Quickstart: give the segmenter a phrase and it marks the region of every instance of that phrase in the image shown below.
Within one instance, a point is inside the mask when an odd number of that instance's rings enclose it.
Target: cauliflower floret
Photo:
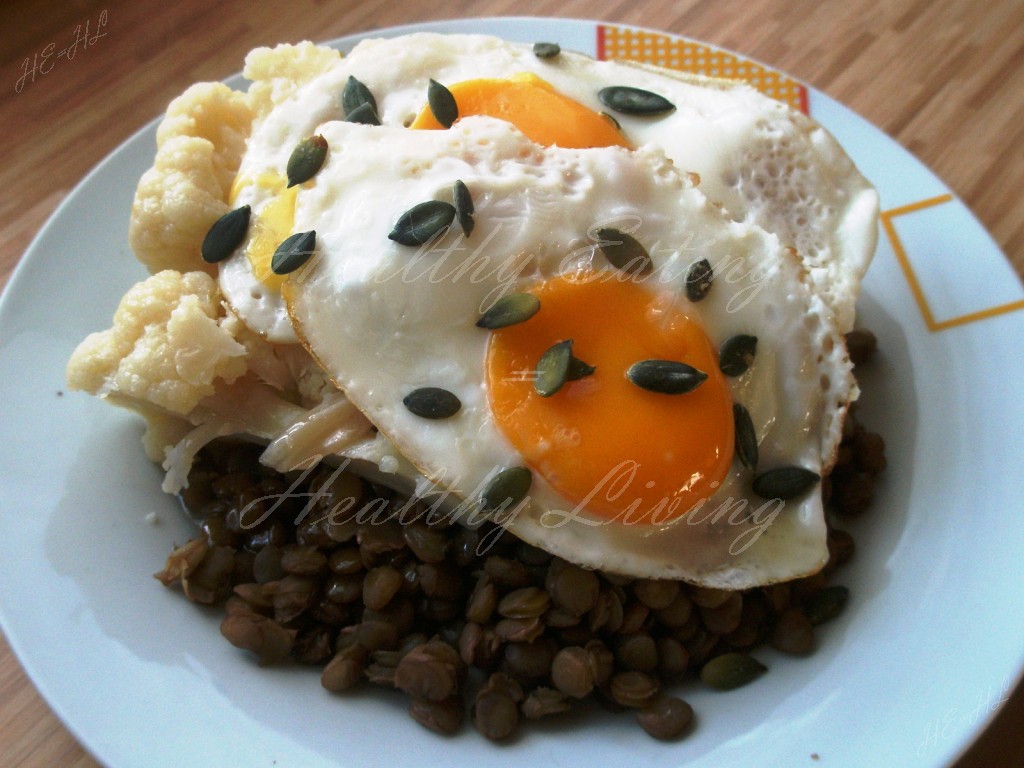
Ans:
[[[134,410],[145,418],[148,426],[143,441],[147,456],[167,470],[163,490],[174,494],[187,485],[188,473],[196,453],[214,438],[240,434],[269,443],[266,463],[289,469],[307,459],[340,452],[372,436],[372,425],[326,377],[313,375],[319,368],[301,345],[274,345],[251,331],[225,307],[215,279],[202,272],[179,273],[167,269],[130,288],[115,313],[113,328],[87,336],[71,356],[67,372],[69,386],[102,396],[111,403]]]
[[[200,138],[208,141],[213,147],[213,165],[224,197],[227,197],[246,147],[246,142],[252,126],[254,114],[249,105],[247,95],[236,91],[221,83],[197,83],[190,87],[180,96],[171,102],[157,131],[157,153],[170,141],[178,137]]]
[[[210,226],[229,209],[223,198],[213,163],[214,148],[207,140],[178,136],[166,144],[157,155],[153,166],[141,176],[133,205],[129,233],[130,245],[137,258],[152,272],[168,269],[214,273],[217,267],[205,263],[200,255],[202,241]]]
[[[273,106],[282,102],[298,89],[301,85],[327,70],[340,59],[341,54],[334,49],[315,45],[307,40],[294,45],[288,44],[278,45],[272,48],[263,47],[254,49],[247,55],[243,72],[244,76],[253,81],[248,92],[250,106],[261,116],[267,114]]]
[[[274,343],[254,332],[236,315],[229,308],[228,316],[223,325],[246,348],[248,369],[262,381],[307,407],[314,407],[340,391],[301,344],[284,344]]]
[[[72,354],[67,371],[69,386],[103,396],[114,394],[149,402],[179,414],[187,414],[204,398],[213,394],[218,378],[229,383],[246,372],[245,350],[221,324],[223,315],[220,293],[215,280],[205,273],[194,272],[183,274],[167,269],[132,287],[119,303],[111,329],[89,335]]]
[[[227,211],[230,188],[244,152],[253,117],[246,94],[238,93],[220,83],[199,83],[191,87],[171,103],[157,133],[157,152],[153,166],[142,177],[135,194],[128,239],[136,257],[152,272],[173,268],[182,272],[200,270],[212,273],[215,268],[201,260],[202,241],[213,222]]]
[[[133,409],[146,419],[145,450],[167,470],[163,490],[173,493],[185,486],[195,453],[218,436],[243,435],[267,442],[266,463],[289,467],[312,456],[339,453],[372,438],[373,427],[348,401],[300,344],[277,345],[255,334],[224,305],[215,277],[216,267],[201,260],[201,244],[211,225],[229,209],[232,188],[254,121],[339,60],[339,52],[305,42],[253,50],[246,59],[245,76],[254,82],[246,94],[215,83],[197,83],[170,104],[157,132],[157,153],[152,167],[140,179],[133,206],[128,240],[138,259],[154,274],[128,291],[117,308],[112,329],[88,336],[72,354],[67,371],[69,386],[102,396],[113,404]]]
[[[146,428],[142,441],[145,454],[154,463],[162,463],[165,459],[168,448],[182,441],[189,433],[193,429],[193,425],[184,417],[170,413],[151,404],[133,400],[130,407],[145,418]]]

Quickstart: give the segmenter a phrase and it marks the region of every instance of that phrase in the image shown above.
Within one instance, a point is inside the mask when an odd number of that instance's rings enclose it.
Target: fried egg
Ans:
[[[635,575],[679,578],[719,586],[749,586],[814,571],[823,564],[825,528],[819,493],[786,503],[785,513],[750,493],[751,471],[734,461],[733,402],[743,404],[755,425],[762,467],[798,466],[820,474],[839,435],[828,427],[854,386],[839,333],[827,324],[828,308],[811,294],[801,262],[773,236],[756,226],[729,221],[654,148],[569,150],[535,144],[507,122],[475,116],[442,133],[333,123],[322,129],[335,154],[296,208],[297,228],[317,228],[318,256],[288,282],[289,305],[302,341],[350,398],[436,487],[471,501],[478,499],[499,471],[526,466],[532,475],[528,501],[504,524],[527,541],[581,564]],[[463,181],[473,196],[475,226],[469,239],[454,228],[428,247],[410,248],[386,238],[403,213],[424,200],[446,200],[455,179]],[[695,392],[669,396],[639,388],[626,375],[631,364],[650,359],[681,360],[709,377]],[[575,355],[596,370],[547,398],[536,393],[536,365],[546,349],[571,338]],[[653,270],[641,281],[608,264],[595,233],[609,228],[629,232],[649,252]],[[497,297],[528,292],[539,299],[540,311],[522,324],[487,332],[476,324]],[[425,419],[403,405],[410,393],[431,386],[455,394],[462,407],[448,419]],[[753,366],[734,380],[720,372],[718,351],[727,339],[755,333],[759,342]],[[685,295],[686,275],[700,258],[718,266],[718,274],[706,298],[694,304]]]
[[[254,130],[239,174],[238,201],[251,194],[254,218],[270,231],[281,210],[292,219],[277,235],[316,231],[313,259],[286,277],[257,278],[261,291],[229,275],[256,275],[258,231],[220,269],[225,295],[245,321],[283,330],[282,307],[303,344],[348,397],[422,474],[419,491],[464,500],[466,509],[479,512],[505,477],[529,478],[524,498],[493,515],[520,538],[582,565],[635,576],[682,579],[712,587],[745,588],[814,573],[826,560],[824,512],[817,487],[776,498],[753,480],[780,468],[817,476],[828,470],[841,434],[843,412],[857,393],[842,338],[873,235],[870,190],[841,153],[822,159],[822,138],[741,87],[731,114],[718,89],[565,54],[553,62],[492,38],[420,36],[369,42],[269,114]],[[743,164],[760,152],[757,135],[774,120],[793,129],[777,146],[800,171],[800,194],[825,203],[813,217],[777,185],[747,181]],[[456,181],[468,191],[473,209],[420,245],[403,244],[394,234],[422,203],[459,205]],[[676,105],[668,116],[607,118],[597,94],[608,85],[631,85],[660,93]],[[290,190],[279,183],[292,148],[316,132],[330,147],[315,178]],[[699,373],[697,385],[671,393],[638,381],[635,366],[664,360]],[[352,76],[373,92],[381,125],[346,122],[337,97]],[[590,374],[563,378],[553,393],[538,387],[547,353],[566,344]],[[507,328],[480,328],[481,317],[504,296],[528,295],[539,310]],[[447,83],[460,117],[446,130],[427,101],[428,81]],[[758,455],[755,468],[737,458],[737,405],[749,414]],[[441,390],[458,404],[435,419],[408,405],[410,395]],[[757,337],[738,372],[721,359],[732,340]],[[643,270],[616,265],[617,243],[643,248]],[[713,269],[706,296],[687,292],[702,261]],[[248,289],[255,303],[248,315],[237,294]]]

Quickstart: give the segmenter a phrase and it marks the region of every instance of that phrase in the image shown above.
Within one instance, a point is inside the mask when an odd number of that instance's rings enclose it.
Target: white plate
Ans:
[[[410,721],[399,697],[370,692],[331,697],[320,688],[317,671],[298,668],[260,669],[220,638],[216,614],[200,610],[151,578],[173,544],[190,536],[173,500],[159,494],[160,472],[142,457],[139,420],[82,394],[63,394],[65,361],[85,332],[107,327],[120,295],[145,272],[128,253],[125,236],[134,185],[153,158],[155,123],[134,136],[91,173],[62,204],[26,253],[0,304],[0,399],[5,413],[0,458],[0,601],[4,631],[35,684],[84,745],[111,767],[178,765],[187,753],[206,765],[271,766],[494,764],[758,766],[812,765],[812,752],[826,765],[936,766],[947,763],[964,750],[1013,687],[1024,658],[1024,530],[1018,521],[1024,481],[1020,465],[1023,363],[1017,349],[1024,334],[1024,295],[1016,275],[984,230],[939,180],[881,132],[822,94],[805,91],[810,113],[834,133],[881,192],[886,227],[859,306],[861,322],[879,335],[881,355],[864,379],[863,419],[887,439],[890,465],[873,511],[852,525],[859,554],[840,576],[854,594],[845,615],[820,631],[820,650],[801,661],[759,651],[772,670],[752,686],[726,694],[686,689],[700,720],[690,739],[668,746],[646,737],[628,717],[601,714],[572,727],[529,727],[512,747],[494,747],[469,727],[455,740],[438,737]],[[550,40],[594,54],[624,31],[584,21],[507,19],[448,22],[389,30],[485,31],[523,42]],[[143,520],[151,510],[159,514],[157,526]]]

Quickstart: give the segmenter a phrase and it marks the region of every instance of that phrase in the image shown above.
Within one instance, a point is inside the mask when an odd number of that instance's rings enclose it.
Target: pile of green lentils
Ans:
[[[634,579],[579,567],[543,551],[490,524],[471,530],[417,502],[327,465],[297,477],[280,475],[258,464],[260,447],[221,441],[199,455],[182,498],[201,535],[173,551],[158,577],[166,586],[178,585],[191,601],[224,606],[221,634],[263,664],[295,663],[320,666],[322,687],[337,695],[369,683],[406,694],[410,716],[425,727],[447,735],[458,731],[467,717],[481,734],[496,741],[512,737],[526,720],[581,717],[591,699],[614,711],[630,711],[644,730],[657,739],[683,738],[692,728],[693,708],[674,693],[690,677],[719,690],[747,685],[767,670],[751,653],[765,644],[787,654],[806,655],[815,649],[815,627],[839,614],[848,599],[847,588],[831,583],[834,572],[854,554],[851,535],[830,524],[828,565],[815,576],[740,592],[703,588],[676,581]],[[871,505],[874,480],[885,467],[883,439],[862,427],[851,410],[834,470],[821,485],[833,521],[859,514]],[[875,350],[872,334],[857,330],[847,339],[854,363],[864,363]],[[372,515],[330,514],[340,509],[372,510]]]

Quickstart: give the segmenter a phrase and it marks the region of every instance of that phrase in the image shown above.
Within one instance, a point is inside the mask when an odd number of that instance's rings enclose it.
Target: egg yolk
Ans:
[[[529,320],[491,332],[486,359],[486,377],[491,410],[500,429],[534,471],[543,476],[563,497],[592,516],[627,524],[652,524],[678,518],[715,491],[730,467],[734,444],[732,401],[725,378],[718,369],[718,355],[701,326],[676,307],[674,297],[656,294],[641,284],[597,273],[586,280],[556,277],[532,291],[540,300],[540,311]],[[667,395],[642,389],[627,378],[626,371],[636,362],[649,359],[682,361],[707,374],[707,380],[689,393]],[[592,375],[568,382],[552,396],[542,398],[533,387],[538,360],[550,346],[567,339],[573,339],[573,356],[596,368]]]
[[[279,291],[284,277],[273,272],[271,268],[272,258],[278,246],[291,235],[293,230],[298,186],[286,187],[287,181],[282,175],[267,172],[259,174],[256,178],[239,176],[234,181],[229,199],[232,205],[241,189],[253,184],[270,191],[275,196],[251,220],[251,234],[246,249],[246,255],[255,278],[272,290]]]
[[[459,117],[474,115],[491,116],[511,123],[537,144],[567,148],[589,148],[611,146],[630,146],[612,120],[559,93],[547,82],[531,73],[521,73],[506,79],[492,78],[473,79],[453,84],[449,88],[457,104]],[[443,129],[428,105],[422,109],[410,127],[416,129]]]

